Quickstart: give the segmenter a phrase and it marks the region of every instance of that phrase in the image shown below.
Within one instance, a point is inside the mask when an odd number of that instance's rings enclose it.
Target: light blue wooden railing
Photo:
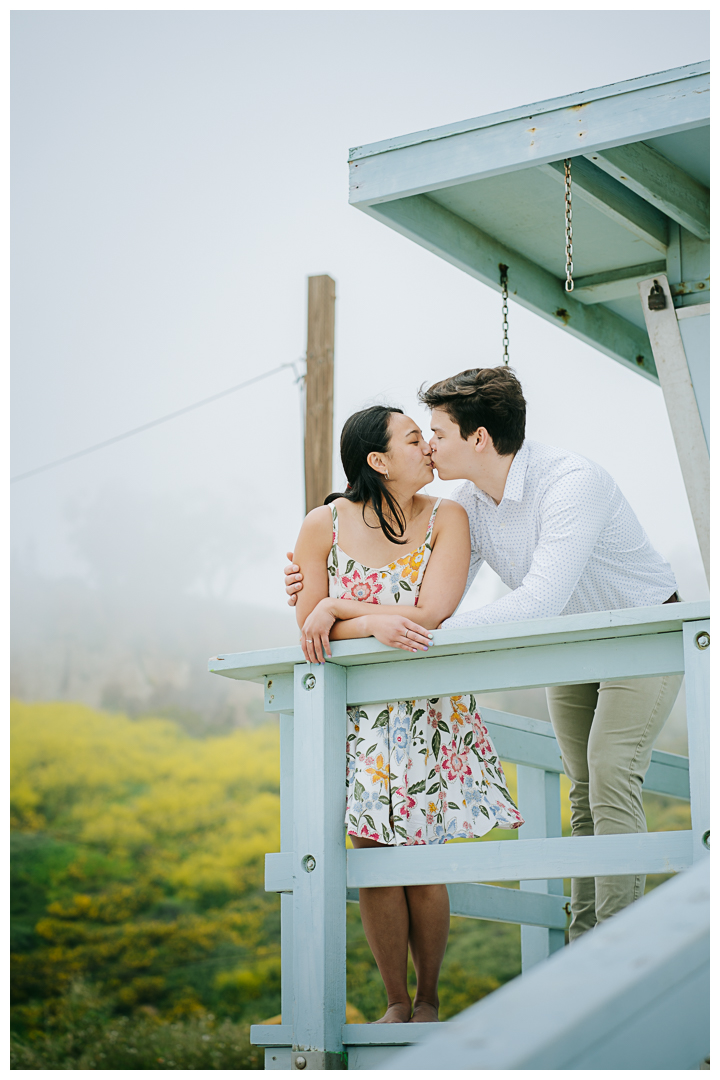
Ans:
[[[282,971],[282,1025],[253,1027],[251,1039],[266,1048],[266,1068],[344,1068],[349,1050],[351,1067],[363,1068],[362,1048],[409,1044],[417,1034],[417,1025],[346,1026],[345,907],[363,886],[448,883],[453,914],[521,924],[524,972],[563,946],[568,912],[561,879],[580,876],[681,871],[706,855],[709,842],[709,611],[707,603],[681,603],[461,630],[435,631],[432,655],[400,653],[371,639],[333,643],[332,663],[307,665],[299,647],[220,656],[209,660],[210,672],[238,679],[265,682],[265,710],[281,714],[281,852],[266,856],[266,889],[281,893]],[[516,842],[491,841],[373,850],[345,849],[345,706],[424,697],[651,676],[685,671],[689,758],[655,751],[644,788],[691,801],[692,830],[594,837],[562,837],[560,823],[560,754],[549,723],[483,708],[482,712],[500,757],[518,765],[518,803],[526,821]],[[489,884],[519,880],[520,891]]]

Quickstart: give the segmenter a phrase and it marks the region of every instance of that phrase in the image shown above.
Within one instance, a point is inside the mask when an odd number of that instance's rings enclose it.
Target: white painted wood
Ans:
[[[292,893],[294,886],[294,865],[295,857],[292,851],[277,853],[266,853],[265,858],[265,871],[264,888],[266,892]]]
[[[660,211],[583,157],[572,159],[572,185],[573,199],[578,198],[592,206],[664,255],[668,245],[668,221],[666,216]],[[541,171],[564,186],[564,165],[562,161],[556,161],[540,167]],[[574,297],[578,286],[576,278]]]
[[[643,786],[645,791],[667,795],[686,801],[690,800],[689,773],[688,759],[679,755],[668,754],[664,752],[655,750],[652,755],[651,763],[648,769]]]
[[[390,199],[405,198],[412,195],[602,149],[706,124],[709,119],[708,76],[703,69],[701,74],[668,72],[668,83],[630,87],[619,92],[610,86],[590,93],[576,105],[569,106],[562,101],[545,111],[532,104],[507,118],[495,116],[480,118],[469,127],[435,137],[431,130],[418,143],[409,138],[394,140],[391,148],[366,147],[352,151],[350,166],[350,202],[363,208]]]
[[[660,674],[682,672],[683,666],[682,633],[678,632],[638,637],[592,641],[569,641],[562,645],[547,645],[482,653],[470,658],[466,656],[426,656],[414,665],[403,662],[349,668],[347,676],[348,703],[352,705],[472,692],[485,693],[504,689],[582,683],[613,678],[649,677]]]
[[[663,261],[653,262],[576,278],[573,296],[578,301],[588,304],[604,303],[608,301],[630,297],[636,298],[638,282],[650,276],[665,272],[665,265]]]
[[[274,1069],[281,1070],[289,1070],[291,1067],[290,1061],[291,1057],[291,1051],[290,1046],[286,1047],[265,1049],[265,1062],[264,1066],[265,1070],[270,1070]]]
[[[523,1069],[546,1070],[661,1070],[697,1068],[709,1051],[709,873],[705,861],[636,902],[522,978],[511,981],[445,1025],[434,1026],[421,1045],[397,1052],[390,1067],[400,1070],[504,1070]],[[370,1068],[383,1068],[381,1060]]]
[[[524,766],[517,766],[518,806],[526,821],[518,833],[520,840],[538,839],[562,836],[559,774]],[[522,970],[523,974],[565,945],[565,920],[560,928],[544,928],[524,924],[521,929]],[[536,879],[519,881],[521,892],[555,895],[561,897],[563,893],[563,880]]]
[[[252,1025],[250,1031],[250,1041],[253,1045],[257,1045],[267,1047],[290,1047],[292,1044],[292,1026],[287,1024],[279,1025],[271,1025],[262,1024],[260,1025]]]
[[[265,890],[270,891],[268,883],[268,864],[271,863],[271,876],[278,868],[276,859],[281,861],[283,872],[280,876],[280,883],[286,886],[288,877],[290,887],[280,889],[285,894],[280,896],[281,910],[281,1015],[286,1024],[292,1026],[294,989],[293,984],[293,902],[292,892],[294,829],[293,821],[294,807],[294,718],[292,713],[280,716],[280,827],[281,855],[266,855],[265,866]]]
[[[361,1071],[378,1068],[385,1070],[394,1068],[394,1060],[402,1051],[402,1046],[382,1046],[350,1045],[348,1049],[348,1070],[357,1070]],[[412,1025],[416,1028],[421,1025]]]
[[[345,670],[334,664],[308,666],[302,663],[295,670],[293,839],[294,861],[293,920],[293,1050],[342,1053],[341,1029],[345,1019],[346,874],[344,817],[345,803]]]
[[[710,636],[710,621],[688,625],[684,633],[686,660],[686,695],[692,828],[693,834],[693,853],[695,860],[700,859],[708,854],[708,849],[703,842],[703,837],[710,828],[710,695],[711,645],[703,649],[698,648],[698,635]],[[705,638],[700,636],[700,644],[704,643]]]
[[[430,141],[443,139],[453,135],[495,126],[512,120],[526,118],[530,112],[534,117],[563,109],[572,109],[598,99],[608,98],[643,89],[666,86],[693,76],[709,74],[709,60],[700,62],[607,85],[597,88],[592,88],[555,98],[453,123],[351,148],[348,155],[351,161]]]
[[[682,631],[683,622],[709,618],[709,605],[707,601],[624,609],[607,612],[594,612],[461,629],[434,631],[433,656],[457,655],[572,641],[584,641],[678,631]],[[300,646],[289,646],[255,652],[237,653],[228,652],[208,660],[209,672],[223,676],[248,681],[264,681],[264,677],[293,672],[296,665],[305,662]],[[370,638],[333,642],[333,665],[348,666],[404,662],[422,664],[427,659],[386,646]],[[306,670],[317,670],[308,666]]]
[[[624,145],[599,149],[587,155],[588,160],[679,224],[701,240],[710,240],[709,190],[683,170],[642,141],[634,141]]]
[[[709,452],[711,427],[710,416],[710,329],[709,304],[677,308],[678,323],[681,337],[705,438]]]
[[[288,713],[292,714],[294,705],[294,673],[290,671],[265,678],[264,711],[272,713]]]
[[[657,280],[668,298],[667,307],[660,311],[651,311],[648,306],[648,296],[654,279],[643,280],[638,286],[644,314],[686,490],[706,574],[709,582],[710,567],[709,512],[710,482],[708,449],[675,311],[669,300],[669,285],[665,275],[658,275]]]
[[[694,305],[690,307],[676,309],[676,315],[679,321],[699,317],[710,316],[710,302],[707,303]]]
[[[475,883],[449,884],[450,914],[455,916],[533,926],[548,927],[563,930],[568,919],[563,896],[538,893],[530,895],[517,889]],[[359,903],[359,890],[347,888],[347,902]]]
[[[669,873],[687,868],[691,864],[693,838],[691,830],[654,833],[583,837],[565,837],[536,840],[482,841],[381,850],[363,849],[347,851],[347,884],[350,888],[422,884],[506,881],[639,873]]]

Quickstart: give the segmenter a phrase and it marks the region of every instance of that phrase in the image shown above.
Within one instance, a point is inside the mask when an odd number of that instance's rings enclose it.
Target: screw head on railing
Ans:
[[[709,633],[705,631],[702,631],[695,635],[695,643],[697,648],[701,650],[707,649],[710,644],[710,637]]]
[[[312,674],[308,674],[303,677],[302,684],[305,690],[311,690],[315,687],[316,683],[316,677]]]
[[[301,1056],[297,1056],[295,1059],[295,1069],[305,1069],[307,1063],[305,1057]]]
[[[307,873],[311,873],[316,867],[316,859],[312,855],[308,854],[302,860],[301,864],[303,868]]]
[[[702,836],[702,843],[709,851],[710,847],[710,830],[706,830]]]

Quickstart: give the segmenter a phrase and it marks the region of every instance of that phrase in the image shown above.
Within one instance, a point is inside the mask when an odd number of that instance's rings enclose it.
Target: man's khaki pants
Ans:
[[[650,762],[653,745],[668,717],[680,688],[683,676],[677,674],[643,679],[618,680],[547,688],[548,707],[561,752],[565,772],[570,781],[572,835],[579,836],[647,832],[642,800],[642,784]],[[569,934],[571,941],[643,895],[645,884],[644,874],[572,879],[572,917]]]

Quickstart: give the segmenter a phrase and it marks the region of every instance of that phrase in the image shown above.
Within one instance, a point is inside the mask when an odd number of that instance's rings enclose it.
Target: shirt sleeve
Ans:
[[[498,600],[483,607],[451,617],[443,622],[442,628],[460,628],[525,620],[559,615],[565,608],[582,574],[606,523],[609,507],[601,476],[592,467],[575,469],[551,484],[541,500],[539,508],[539,537],[529,570],[519,587]]]

